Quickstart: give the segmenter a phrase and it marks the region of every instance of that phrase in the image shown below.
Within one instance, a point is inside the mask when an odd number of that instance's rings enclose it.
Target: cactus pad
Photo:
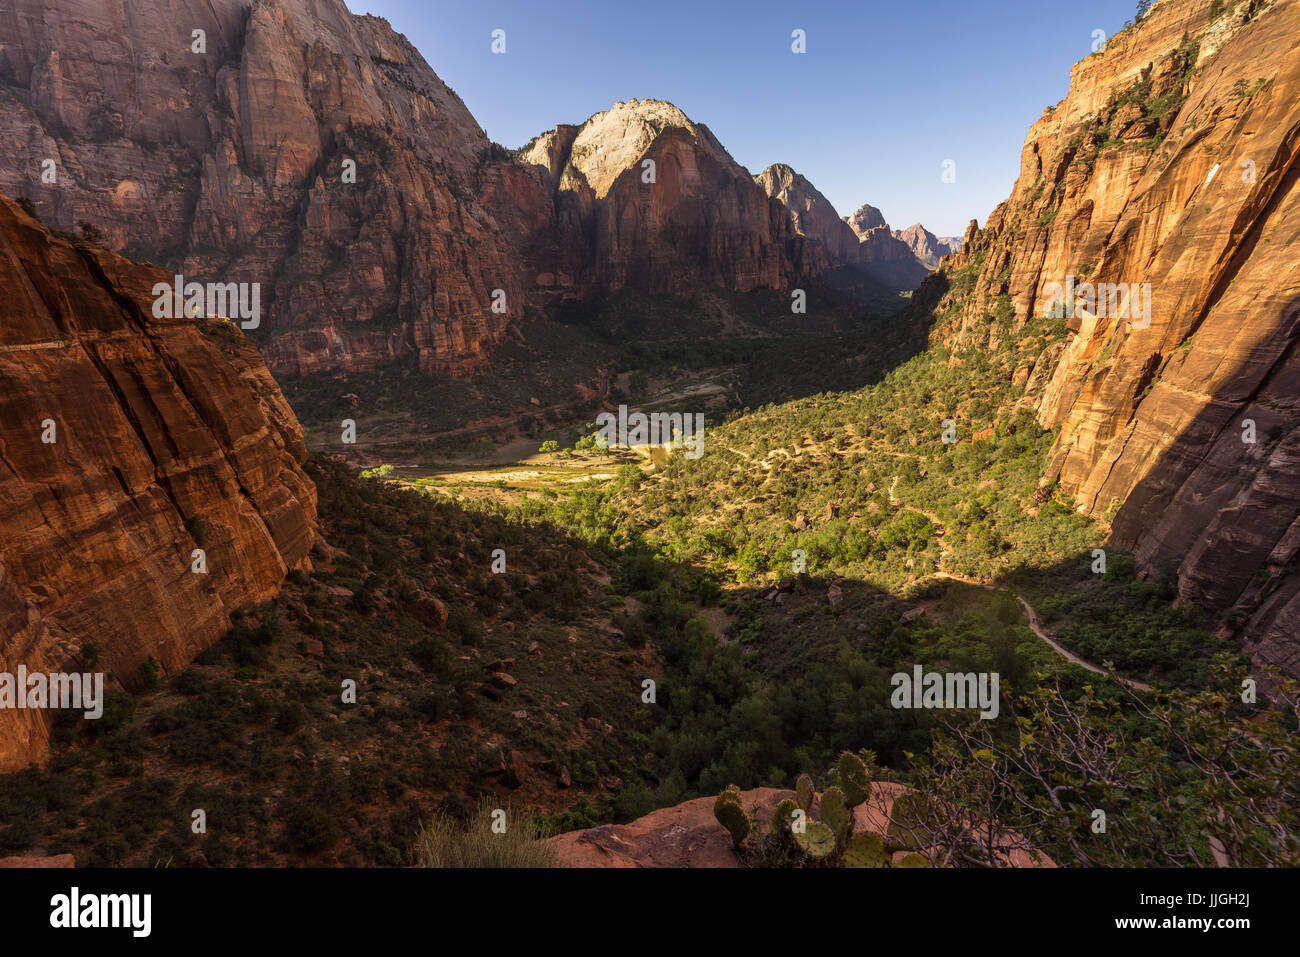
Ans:
[[[852,823],[852,813],[846,804],[844,794],[839,787],[830,787],[822,794],[821,809],[822,822],[831,828],[835,836],[836,844],[841,847],[845,844],[851,831]]]
[[[788,798],[781,801],[773,811],[770,826],[770,833],[775,834],[780,833],[790,820],[793,813],[798,808],[798,804],[793,800]]]
[[[816,791],[811,777],[806,774],[801,774],[796,781],[796,793],[798,805],[807,813],[811,813]]]
[[[753,823],[742,804],[739,790],[734,784],[719,794],[713,809],[715,817],[731,836],[734,847],[738,849],[753,828]]]
[[[876,833],[863,833],[854,836],[848,841],[843,857],[843,866],[847,868],[879,868],[887,865],[889,856],[885,851],[883,839]]]
[[[819,822],[809,820],[805,824],[803,832],[794,832],[793,837],[800,850],[812,860],[821,860],[829,857],[835,848],[835,839],[834,834],[830,828]]]
[[[839,758],[838,767],[839,786],[843,790],[846,805],[851,809],[863,803],[870,797],[871,788],[870,771],[867,765],[861,758],[849,751],[844,751]]]

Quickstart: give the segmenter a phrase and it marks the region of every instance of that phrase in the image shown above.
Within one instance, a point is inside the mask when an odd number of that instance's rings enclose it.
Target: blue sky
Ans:
[[[938,235],[961,234],[970,219],[984,220],[1015,182],[1024,135],[1046,106],[1065,96],[1070,66],[1090,53],[1094,29],[1113,35],[1134,14],[1135,0],[992,0],[813,2],[634,0],[615,2],[513,0],[346,0],[352,12],[380,15],[413,42],[440,77],[459,94],[491,138],[513,148],[559,123],[577,123],[621,100],[650,97],[672,101],[695,121],[708,125],[734,157],[755,174],[776,161],[791,164],[827,196],[843,217],[868,201],[898,230],[918,220]],[[791,53],[791,32],[805,30],[807,53]],[[491,53],[491,33],[506,30],[506,54]],[[942,163],[955,160],[956,182],[942,183]]]

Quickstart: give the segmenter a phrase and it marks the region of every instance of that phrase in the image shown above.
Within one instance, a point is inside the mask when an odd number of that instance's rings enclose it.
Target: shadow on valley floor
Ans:
[[[955,713],[892,707],[893,675],[919,664],[929,671],[997,671],[1006,702],[992,725],[1005,741],[1016,735],[1009,700],[1060,659],[1027,626],[1015,588],[1050,589],[1052,571],[995,589],[936,579],[901,596],[844,577],[793,576],[740,586],[716,572],[656,555],[640,536],[614,533],[596,517],[576,533],[511,512],[474,508],[361,478],[340,462],[313,458],[324,540],[313,553],[314,571],[293,573],[279,599],[236,622],[228,636],[175,676],[144,668],[145,693],[113,695],[100,722],[58,724],[50,766],[0,777],[0,853],[73,852],[81,865],[404,865],[419,825],[440,811],[468,818],[483,800],[538,813],[549,832],[622,821],[729,785],[789,787],[799,772],[823,773],[842,749],[871,748],[885,767],[881,779],[910,781],[909,753],[924,754],[934,731]],[[1157,615],[1169,602],[1157,585],[1133,582],[1118,561],[1108,582],[1088,581],[1088,599],[1054,609],[1035,593],[1047,620],[1084,621],[1128,595],[1135,610]],[[1108,679],[1065,665],[1059,676],[1068,694],[1088,685],[1119,694]],[[1156,638],[1152,646],[1185,657],[1187,648]],[[193,833],[194,810],[205,812],[206,832]],[[1086,557],[1067,564],[1076,579]]]
[[[682,298],[621,293],[598,300],[563,304],[529,317],[517,327],[518,337],[494,349],[489,366],[463,377],[427,376],[408,363],[373,372],[283,377],[280,384],[305,427],[309,448],[343,454],[362,464],[419,464],[486,451],[525,438],[571,446],[597,414],[627,404],[631,409],[704,412],[710,423],[746,407],[869,384],[925,347],[930,314],[847,269],[807,285],[806,312],[792,313],[792,298],[763,289],[742,295],[713,290]],[[357,422],[356,444],[343,445],[340,423],[347,418]],[[944,277],[935,277],[927,287],[941,295]]]

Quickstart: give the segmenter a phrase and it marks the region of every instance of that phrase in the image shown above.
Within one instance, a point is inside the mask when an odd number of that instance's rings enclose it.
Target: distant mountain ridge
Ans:
[[[950,254],[953,250],[925,228],[918,222],[904,230],[894,233],[895,237],[906,244],[919,261],[930,269],[937,268],[941,257]]]
[[[859,264],[896,290],[912,289],[924,276],[879,239],[855,246],[818,193],[814,210],[794,207],[817,192],[784,174],[754,177],[731,157],[708,129],[662,100],[628,100],[575,125],[559,125],[514,155],[489,141],[475,119],[408,41],[378,17],[351,15],[341,0],[131,0],[14,0],[15,16],[0,23],[0,190],[32,200],[43,220],[67,230],[89,221],[115,249],[200,279],[261,283],[265,319],[252,334],[276,374],[371,370],[413,360],[425,372],[458,373],[480,368],[535,308],[625,290],[680,294],[699,288],[783,290],[827,270]],[[190,29],[204,31],[202,50],[189,42]],[[41,182],[50,160],[58,182]]]

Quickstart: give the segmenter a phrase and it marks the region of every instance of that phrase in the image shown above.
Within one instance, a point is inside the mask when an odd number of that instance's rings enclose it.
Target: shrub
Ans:
[[[325,809],[315,805],[304,805],[295,809],[288,818],[286,829],[286,836],[292,849],[298,853],[315,853],[329,849],[338,841],[341,835],[333,816]]]
[[[161,671],[161,666],[155,657],[151,655],[148,659],[140,664],[137,671],[142,687],[147,690],[152,690],[158,688]]]

